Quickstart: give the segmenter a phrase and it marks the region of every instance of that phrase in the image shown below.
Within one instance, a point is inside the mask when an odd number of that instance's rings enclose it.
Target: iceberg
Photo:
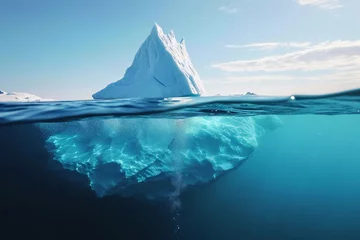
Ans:
[[[281,121],[275,116],[237,117],[232,116],[220,117],[196,117],[181,119],[154,118],[146,117],[81,120],[77,122],[59,123],[42,123],[38,125],[47,137],[46,148],[52,153],[55,160],[61,163],[64,168],[75,171],[88,177],[90,186],[99,197],[116,194],[126,197],[136,197],[156,200],[167,199],[176,199],[184,189],[211,182],[227,172],[237,168],[248,158],[252,155],[258,145],[259,139],[265,134],[281,125]],[[150,34],[140,48],[135,57],[133,64],[127,70],[123,79],[109,85],[92,96],[96,99],[127,98],[160,98],[190,96],[199,96],[205,93],[199,76],[193,66],[186,50],[184,40],[178,43],[173,32],[166,35],[156,23]],[[175,206],[178,200],[173,200]]]
[[[3,91],[0,91],[0,102],[25,102],[44,101],[48,101],[51,99],[43,99],[35,95],[30,94],[26,93],[12,92],[8,93]]]
[[[197,96],[205,93],[204,88],[187,52],[184,38],[178,43],[172,30],[169,34],[165,34],[160,26],[155,23],[151,32],[136,54],[132,64],[126,71],[124,77],[120,80],[110,84],[103,89],[93,95],[94,99],[134,98],[160,98],[190,96]]]

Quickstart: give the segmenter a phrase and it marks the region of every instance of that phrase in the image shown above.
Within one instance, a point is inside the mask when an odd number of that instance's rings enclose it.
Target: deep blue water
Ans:
[[[184,230],[184,239],[360,239],[360,142],[358,138],[360,131],[360,115],[354,116],[307,116],[282,116],[284,126],[271,134],[265,136],[259,147],[248,161],[234,172],[231,172],[213,184],[197,190],[187,195],[183,209],[181,224]]]
[[[146,108],[149,102],[141,100],[127,101],[43,103],[19,104],[2,104],[0,112],[0,180],[3,185],[1,210],[4,214],[5,220],[1,227],[1,234],[9,239],[29,238],[42,239],[204,239],[304,239],[345,240],[360,239],[360,102],[358,91],[349,93],[315,98],[302,97],[253,100],[235,98],[217,99],[197,105],[199,100],[187,99],[192,105],[183,105],[169,112],[167,108],[185,101],[154,101]],[[252,156],[236,170],[230,171],[213,182],[187,189],[180,197],[182,205],[176,213],[172,212],[168,202],[154,202],[116,196],[99,197],[90,189],[87,177],[72,171],[64,170],[45,147],[45,136],[34,123],[41,121],[76,121],[79,117],[114,118],[124,118],[130,112],[137,112],[130,117],[154,117],[179,118],[204,115],[215,119],[217,115],[243,116],[269,114],[278,114],[283,122],[282,126],[264,136]],[[155,111],[156,115],[144,115],[147,108]],[[177,221],[172,220],[179,213]]]

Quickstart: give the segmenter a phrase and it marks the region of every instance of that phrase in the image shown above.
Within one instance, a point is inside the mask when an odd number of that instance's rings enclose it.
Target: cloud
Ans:
[[[341,91],[351,89],[360,88],[360,40],[354,41],[337,41],[329,41],[307,46],[303,44],[304,48],[297,49],[285,54],[269,56],[247,60],[236,61],[214,64],[212,67],[223,71],[224,76],[213,80],[221,85],[226,87],[213,89],[214,92],[222,90],[224,94],[234,93],[234,91],[241,92],[251,91],[259,94],[276,95],[292,94],[296,93],[309,94],[317,94]],[[243,46],[258,47],[269,46],[266,44],[258,44],[256,43]],[[273,44],[277,47],[285,44]]]
[[[291,78],[286,82],[282,82],[264,81],[259,84],[259,82],[235,83],[224,83],[219,81],[217,84],[212,84],[215,85],[222,84],[223,88],[215,87],[217,88],[212,88],[211,84],[206,85],[208,94],[213,95],[219,94],[226,95],[236,94],[248,92],[253,92],[260,95],[277,96],[289,96],[295,94],[325,94],[345,91],[360,88],[359,82],[352,82],[340,80],[337,82],[326,82],[322,81],[318,82],[306,82],[306,81],[298,83],[296,82],[291,82]]]
[[[273,49],[282,47],[289,48],[305,48],[311,45],[311,43],[309,42],[266,42],[264,43],[257,43],[242,45],[226,45],[227,48],[248,48],[254,50],[273,50]]]
[[[257,83],[264,82],[277,82],[283,84],[287,82],[295,82],[293,81],[302,82],[316,82],[320,83],[325,82],[337,82],[356,83],[360,86],[360,68],[359,70],[355,70],[347,72],[327,73],[308,75],[310,76],[288,75],[290,74],[284,75],[279,74],[275,75],[270,74],[266,75],[262,74],[249,76],[232,76],[221,79],[222,83],[229,83],[227,84],[236,83],[250,83],[259,82]]]
[[[339,8],[342,8],[343,6],[340,1],[341,0],[297,0],[297,3],[304,6],[309,5],[315,6],[320,8],[323,9],[331,10]]]
[[[228,5],[223,5],[225,6],[221,6],[218,10],[226,13],[233,14],[238,12],[238,9],[237,8],[233,8]]]
[[[331,70],[349,70],[360,69],[360,41],[328,41],[330,42],[325,42],[315,45],[313,45],[303,50],[293,52],[281,55],[277,55],[251,60],[245,60],[214,64],[211,67],[227,72],[262,71],[271,72],[290,71],[295,70],[308,71]]]
[[[323,94],[360,88],[360,82],[359,78],[360,74],[360,69],[356,71],[332,73],[324,73],[301,76],[297,74],[283,74],[285,75],[277,74],[257,74],[249,76],[232,76],[220,78],[206,79],[205,83],[210,95],[221,94],[227,95],[236,93],[253,92],[262,95],[277,95],[306,94]]]

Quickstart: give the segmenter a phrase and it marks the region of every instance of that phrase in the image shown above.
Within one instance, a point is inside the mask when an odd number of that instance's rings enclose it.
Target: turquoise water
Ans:
[[[321,116],[315,115],[304,115],[302,116],[281,116],[284,123],[283,127],[264,137],[254,154],[244,165],[220,179],[212,185],[194,191],[186,195],[183,206],[182,221],[182,226],[192,232],[183,239],[357,239],[360,235],[359,225],[360,219],[360,142],[358,138],[360,131],[360,115]],[[185,238],[191,234],[195,238]]]
[[[265,97],[245,96],[156,100],[132,99],[125,100],[2,104],[0,110],[0,135],[1,182],[5,183],[1,196],[6,200],[2,207],[8,219],[4,227],[4,234],[8,232],[15,238],[32,235],[40,239],[55,235],[60,238],[145,239],[360,239],[360,157],[360,104],[359,91],[354,91],[324,96]],[[100,196],[91,183],[93,181],[108,190],[104,184],[115,184],[115,188]],[[161,164],[148,164],[151,159],[160,160]],[[154,198],[138,198],[146,192]],[[148,170],[145,175],[140,166],[145,166]],[[119,178],[118,172],[125,173],[126,177]],[[209,161],[202,161],[201,156],[207,156]],[[123,162],[116,164],[120,155]],[[190,164],[196,158],[199,164]],[[93,156],[102,156],[95,161]],[[148,179],[155,179],[150,185]],[[12,231],[15,227],[22,231]],[[91,159],[90,164],[83,164]],[[169,161],[175,157],[177,161]]]

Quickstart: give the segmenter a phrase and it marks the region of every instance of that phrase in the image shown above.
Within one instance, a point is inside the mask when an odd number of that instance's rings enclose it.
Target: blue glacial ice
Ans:
[[[201,117],[182,119],[152,119],[148,118],[136,119],[118,119],[88,120],[65,123],[43,123],[38,125],[48,135],[47,144],[48,150],[52,152],[55,160],[60,162],[64,168],[76,171],[87,176],[91,187],[99,197],[115,194],[125,196],[144,197],[150,199],[159,199],[168,198],[188,187],[210,182],[228,171],[234,169],[252,154],[258,145],[259,139],[268,131],[277,128],[281,123],[280,119],[275,116],[258,116],[254,117]]]

